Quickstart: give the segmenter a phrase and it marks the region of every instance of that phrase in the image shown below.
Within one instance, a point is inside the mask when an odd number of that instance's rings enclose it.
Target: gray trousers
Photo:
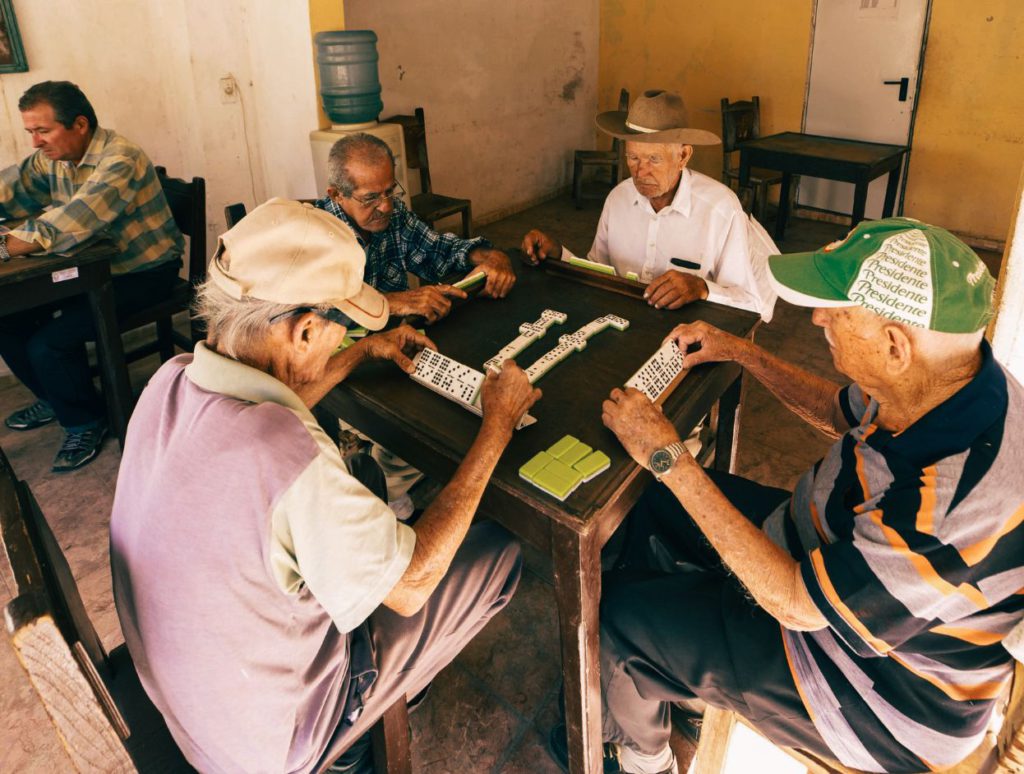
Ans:
[[[425,687],[511,599],[517,587],[522,567],[521,550],[517,541],[501,527],[491,522],[473,524],[457,552],[447,573],[421,610],[413,616],[403,617],[382,606],[372,614],[369,623],[379,674],[357,720],[352,724],[339,726],[318,767],[322,769],[369,729],[402,696],[413,696]]]

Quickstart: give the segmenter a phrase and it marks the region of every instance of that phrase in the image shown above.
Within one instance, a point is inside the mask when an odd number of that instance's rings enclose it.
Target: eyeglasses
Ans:
[[[353,328],[355,324],[353,320],[339,310],[333,307],[325,310],[321,310],[306,306],[301,306],[278,314],[271,317],[268,323],[273,324],[282,319],[311,312],[320,317],[328,320],[346,328]]]
[[[373,208],[379,206],[385,199],[389,199],[393,200],[404,196],[406,191],[397,180],[391,187],[380,193],[373,193],[362,196],[350,196],[346,197],[355,201],[365,207]]]

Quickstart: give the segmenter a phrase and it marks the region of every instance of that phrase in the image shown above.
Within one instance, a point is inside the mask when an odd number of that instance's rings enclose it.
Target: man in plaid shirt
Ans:
[[[117,316],[127,316],[150,306],[168,296],[180,271],[183,242],[151,162],[139,147],[112,131],[99,127],[93,108],[79,88],[72,83],[47,81],[33,86],[18,101],[24,125],[36,151],[21,163],[0,171],[0,220],[23,219],[16,227],[0,235],[0,260],[30,260],[37,254],[67,252],[102,234],[114,242],[118,253],[111,263]],[[104,406],[92,384],[84,343],[96,339],[91,311],[84,296],[0,318],[0,355],[17,378],[36,395],[36,402],[6,418],[6,426],[24,432],[57,420],[67,433],[53,465],[53,472],[71,471],[90,461],[99,452],[106,429]]]
[[[392,315],[420,315],[433,322],[447,315],[451,307],[451,298],[466,298],[465,292],[448,284],[436,284],[452,273],[486,274],[486,283],[481,295],[496,298],[505,297],[516,280],[508,256],[482,238],[467,240],[432,230],[405,206],[401,198],[404,192],[395,178],[393,154],[387,144],[372,135],[359,133],[339,139],[328,154],[328,195],[317,201],[316,206],[338,217],[352,228],[366,253],[364,281],[387,296]],[[431,284],[409,290],[406,272],[411,272]]]

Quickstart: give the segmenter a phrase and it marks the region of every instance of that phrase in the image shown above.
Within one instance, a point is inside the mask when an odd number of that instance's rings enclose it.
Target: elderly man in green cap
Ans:
[[[678,326],[670,335],[687,354],[686,366],[730,360],[740,364],[804,420],[838,440],[791,493],[703,469],[680,450],[678,433],[654,405],[636,390],[614,390],[603,406],[603,419],[638,463],[652,470],[659,482],[650,487],[629,517],[619,571],[605,580],[601,624],[605,734],[624,772],[674,771],[668,743],[670,702],[699,700],[740,713],[776,743],[831,757],[859,771],[920,772],[957,764],[979,744],[1014,669],[1008,637],[1024,615],[1024,503],[1020,474],[1024,448],[1024,389],[994,358],[982,334],[992,314],[993,279],[975,253],[948,232],[908,218],[863,222],[843,240],[816,252],[772,257],[768,269],[781,298],[811,308],[829,344],[836,367],[853,381],[844,387],[788,364],[753,344],[701,323]]]
[[[595,120],[600,130],[625,142],[625,156],[631,177],[615,187],[606,200],[588,260],[613,267],[619,275],[632,277],[648,285],[644,298],[655,308],[674,310],[695,300],[706,300],[758,312],[767,323],[771,318],[776,297],[767,280],[765,266],[767,256],[778,251],[770,237],[756,221],[747,216],[733,190],[716,180],[688,168],[695,146],[720,144],[720,139],[711,132],[691,127],[686,107],[680,95],[653,89],[644,93],[628,110],[600,113]],[[565,247],[540,230],[531,230],[523,239],[522,248],[531,264],[547,259],[569,260],[576,257]]]

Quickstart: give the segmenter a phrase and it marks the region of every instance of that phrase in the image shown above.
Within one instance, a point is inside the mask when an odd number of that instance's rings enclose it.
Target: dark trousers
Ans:
[[[0,318],[0,355],[17,378],[39,399],[48,401],[63,428],[76,428],[96,423],[105,417],[105,407],[95,388],[89,371],[85,343],[96,339],[93,316],[87,297],[83,295]],[[114,276],[112,280],[117,319],[136,313],[165,299],[171,291],[181,266],[180,259],[162,263],[152,269]]]
[[[776,743],[830,755],[806,712],[790,672],[778,621],[755,604],[727,569],[694,522],[667,488],[657,483],[648,489],[624,523],[625,543],[618,568],[604,577],[601,613],[601,671],[605,739],[654,755],[668,743],[670,702],[696,700],[738,712]],[[790,494],[784,490],[761,486],[741,478],[707,471],[736,508],[758,526]]]

